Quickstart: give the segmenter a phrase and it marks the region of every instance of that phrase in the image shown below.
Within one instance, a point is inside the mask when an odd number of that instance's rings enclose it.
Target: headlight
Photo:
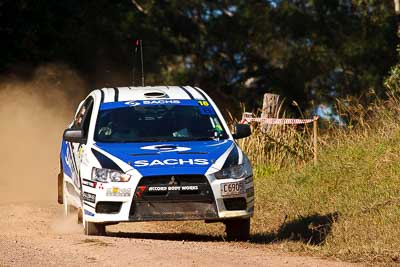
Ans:
[[[239,179],[248,177],[253,175],[251,165],[247,157],[246,156],[243,160],[243,164],[231,166],[223,169],[219,171],[214,174],[217,180],[218,179],[230,179],[228,178],[235,179]]]
[[[92,180],[93,180],[105,183],[110,182],[128,182],[132,176],[115,170],[98,168],[93,167],[92,172]]]

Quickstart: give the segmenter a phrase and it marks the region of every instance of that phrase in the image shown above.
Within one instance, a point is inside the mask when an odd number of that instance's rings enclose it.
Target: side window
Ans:
[[[85,137],[87,137],[88,132],[89,128],[91,114],[92,114],[94,98],[90,97],[88,99],[87,98],[76,115],[74,119],[73,128],[82,129],[84,132]]]
[[[77,114],[76,115],[74,119],[74,122],[72,128],[81,128],[84,115],[85,115],[87,107],[87,102],[85,102],[81,107]]]
[[[82,128],[84,133],[84,137],[87,138],[90,124],[90,121],[93,109],[93,101],[91,101],[87,109],[87,111],[83,119]]]

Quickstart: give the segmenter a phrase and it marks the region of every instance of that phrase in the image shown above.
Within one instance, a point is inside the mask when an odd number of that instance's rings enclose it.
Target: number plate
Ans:
[[[245,192],[244,186],[244,182],[234,182],[230,183],[227,183],[221,184],[221,195],[224,196],[236,195],[241,194]]]

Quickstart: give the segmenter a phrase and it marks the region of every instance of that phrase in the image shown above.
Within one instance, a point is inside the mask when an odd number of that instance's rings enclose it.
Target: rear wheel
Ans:
[[[225,231],[227,235],[227,239],[233,241],[245,241],[249,240],[250,236],[250,218],[246,218],[248,219],[240,219],[228,220],[224,222],[226,227]]]
[[[83,215],[82,208],[79,208],[77,214],[77,222],[78,224],[82,224],[83,222]]]
[[[57,180],[57,190],[58,196],[57,200],[59,204],[63,204],[63,172],[62,169],[58,175]]]

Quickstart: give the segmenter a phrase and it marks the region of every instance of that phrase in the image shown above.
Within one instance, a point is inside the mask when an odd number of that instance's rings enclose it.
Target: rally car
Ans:
[[[216,104],[204,91],[196,87],[186,86],[138,87],[103,88],[92,91],[79,105],[73,120],[63,135],[60,157],[60,173],[58,177],[58,202],[63,205],[67,216],[75,208],[82,223],[85,235],[104,235],[106,226],[122,222],[180,220],[203,220],[207,222],[223,222],[226,226],[226,231],[228,239],[245,240],[249,238],[250,218],[253,214],[254,204],[253,172],[248,158],[234,140],[251,135],[249,125],[237,124],[232,135]]]

